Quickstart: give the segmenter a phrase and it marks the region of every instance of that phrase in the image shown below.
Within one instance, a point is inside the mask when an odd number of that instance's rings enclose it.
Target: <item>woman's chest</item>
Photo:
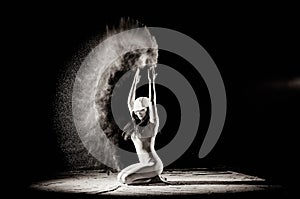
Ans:
[[[139,138],[149,138],[154,136],[155,134],[155,125],[151,123],[146,126],[145,127],[139,126],[136,127],[135,132],[136,132],[135,135],[136,136]]]

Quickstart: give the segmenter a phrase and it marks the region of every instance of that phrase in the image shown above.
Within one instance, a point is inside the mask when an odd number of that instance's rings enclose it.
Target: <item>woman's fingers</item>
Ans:
[[[152,66],[147,69],[148,77],[149,80],[153,80],[157,77],[157,73],[155,71],[155,67],[154,65]],[[141,77],[139,74],[140,70],[138,67],[135,75],[135,77],[134,77],[136,82],[140,82],[139,81]]]
[[[138,83],[140,80],[141,76],[139,75],[138,74],[135,78],[135,82]]]
[[[140,69],[138,67],[135,74],[135,76],[138,76],[140,72]]]
[[[151,70],[152,74],[153,81],[156,77],[157,75],[157,73],[155,73],[155,67],[153,67],[155,66],[151,67],[152,72]]]
[[[140,77],[141,77],[139,74],[140,70],[138,67],[134,77],[135,82],[138,83],[140,81]]]
[[[151,80],[151,79],[154,80],[156,78],[157,74],[156,72],[155,74],[155,66],[152,66],[148,68],[148,79]]]

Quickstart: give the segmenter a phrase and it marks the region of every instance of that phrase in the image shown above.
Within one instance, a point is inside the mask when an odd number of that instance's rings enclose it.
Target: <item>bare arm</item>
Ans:
[[[159,122],[159,120],[156,103],[156,94],[155,83],[155,79],[157,75],[155,72],[155,67],[153,66],[148,69],[149,88],[149,98],[150,102],[149,107],[150,121],[158,126]]]
[[[128,105],[129,111],[131,116],[132,116],[132,112],[134,104],[136,93],[136,87],[138,83],[140,80],[140,76],[139,74],[140,70],[141,69],[137,68],[134,78],[129,94],[127,103]]]

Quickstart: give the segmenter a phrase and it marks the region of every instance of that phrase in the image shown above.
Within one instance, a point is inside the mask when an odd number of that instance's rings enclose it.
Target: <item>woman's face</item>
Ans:
[[[146,115],[147,109],[145,108],[140,110],[134,111],[134,112],[141,121]]]

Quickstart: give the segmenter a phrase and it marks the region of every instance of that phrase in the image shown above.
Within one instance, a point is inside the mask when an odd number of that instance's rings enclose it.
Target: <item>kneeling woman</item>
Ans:
[[[138,68],[135,75],[131,88],[128,99],[128,106],[130,114],[134,124],[134,127],[132,131],[125,132],[125,140],[129,135],[133,142],[139,159],[139,163],[134,164],[127,167],[122,170],[118,175],[118,181],[125,184],[149,183],[152,182],[163,181],[159,175],[163,172],[163,164],[161,160],[157,154],[154,148],[156,135],[158,131],[159,123],[159,119],[157,111],[156,102],[155,80],[156,76],[155,69],[153,65],[152,67],[148,69],[149,89],[149,98],[145,97],[140,97],[135,100],[136,90],[136,86],[140,79],[140,74],[139,76],[140,69]]]

